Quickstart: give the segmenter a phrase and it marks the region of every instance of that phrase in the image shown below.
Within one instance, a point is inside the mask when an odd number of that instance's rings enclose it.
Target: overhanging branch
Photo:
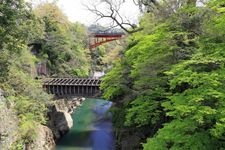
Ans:
[[[105,11],[103,10],[99,7],[98,6],[99,4],[92,4],[88,6],[89,5],[85,5],[86,9],[93,13],[98,17],[97,21],[102,19],[104,18],[108,18],[112,20],[116,25],[129,34],[131,34],[142,30],[142,28],[138,28],[137,25],[130,23],[129,20],[124,21],[124,18],[120,13],[121,6],[124,2],[124,0],[117,0],[113,1],[109,0],[102,0],[100,4],[105,5],[108,6],[105,8],[109,8]],[[110,28],[113,27],[115,28],[115,26],[114,24],[110,26]]]

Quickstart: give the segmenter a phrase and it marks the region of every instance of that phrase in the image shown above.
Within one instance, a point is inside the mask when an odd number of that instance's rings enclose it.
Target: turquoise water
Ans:
[[[56,150],[114,150],[114,137],[112,129],[111,116],[109,112],[108,114],[108,109],[110,108],[112,104],[111,102],[99,99],[86,99],[83,103],[81,107],[78,107],[72,115],[74,121],[72,129],[57,143]]]

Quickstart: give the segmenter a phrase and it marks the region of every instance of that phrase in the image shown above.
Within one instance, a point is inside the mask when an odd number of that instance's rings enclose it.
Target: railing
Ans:
[[[92,49],[97,47],[105,43],[120,39],[121,38],[126,34],[122,32],[106,31],[107,32],[103,31],[99,31],[97,32],[91,33],[89,37],[89,48]]]
[[[91,33],[91,36],[98,37],[102,36],[105,37],[121,37],[126,34],[124,32],[120,32],[108,31],[99,31],[97,32]]]

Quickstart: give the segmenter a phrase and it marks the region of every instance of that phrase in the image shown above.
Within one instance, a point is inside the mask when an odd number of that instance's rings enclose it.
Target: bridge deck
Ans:
[[[46,85],[69,85],[80,86],[78,85],[83,86],[99,86],[101,81],[99,79],[85,78],[48,78],[47,80],[46,78],[43,84]]]
[[[74,96],[93,97],[99,96],[100,94],[100,90],[99,88],[101,80],[97,79],[85,78],[47,78],[49,79],[45,79],[43,83],[43,88],[50,94],[54,94],[54,95],[59,97]]]

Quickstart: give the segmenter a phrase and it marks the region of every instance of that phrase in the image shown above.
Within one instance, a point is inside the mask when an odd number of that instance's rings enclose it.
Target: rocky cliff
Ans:
[[[10,107],[10,104],[7,105],[7,100],[4,98],[3,93],[3,92],[0,88],[0,150],[6,150],[10,149],[11,146],[17,139],[18,124],[18,120],[16,115]]]
[[[75,108],[81,105],[81,104],[84,100],[84,98],[69,98],[65,99],[59,99],[54,101],[53,105],[50,106],[48,115],[49,119],[48,125],[51,130],[53,131],[54,137],[56,141],[61,138],[64,134],[66,134],[73,125],[73,121],[71,115],[71,114]]]
[[[41,124],[38,128],[38,137],[34,143],[30,144],[27,149],[30,150],[50,150],[54,149],[55,145],[55,142],[68,132],[73,125],[73,121],[71,115],[71,114],[75,108],[81,105],[81,104],[84,100],[84,98],[65,98],[67,99],[62,99],[54,100],[52,104],[49,107],[48,118],[48,122],[47,126],[42,126]]]
[[[36,140],[32,143],[31,143],[26,146],[26,150],[53,150],[55,146],[55,142],[54,140],[53,133],[47,126],[39,125],[37,128],[38,134]]]
[[[81,105],[81,104],[84,100],[84,98],[70,98],[66,99],[59,99],[52,102],[51,106],[49,106],[48,118],[48,123],[46,126],[42,125],[37,125],[37,137],[35,141],[26,145],[22,146],[24,148],[22,149],[31,150],[53,150],[55,146],[55,141],[56,141],[69,131],[69,130],[73,125],[73,121],[71,115],[71,114],[75,108]],[[0,88],[0,145],[0,150],[9,150],[13,148],[11,147],[15,147],[15,144],[20,137],[19,128],[19,121],[15,112],[13,109],[13,104],[12,104],[4,98],[4,93]]]

